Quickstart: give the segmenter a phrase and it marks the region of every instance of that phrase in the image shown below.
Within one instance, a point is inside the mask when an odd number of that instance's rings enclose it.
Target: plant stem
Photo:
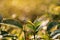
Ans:
[[[35,32],[34,35],[34,40],[36,39],[35,36]]]
[[[26,32],[24,30],[24,36],[25,40],[26,40]]]

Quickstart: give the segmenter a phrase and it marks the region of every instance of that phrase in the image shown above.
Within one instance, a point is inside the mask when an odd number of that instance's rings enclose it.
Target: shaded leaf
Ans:
[[[47,28],[47,31],[51,30],[50,29],[56,25],[57,25],[57,22],[50,22]]]
[[[1,31],[1,35],[7,34],[9,33],[5,31]]]
[[[0,22],[2,22],[3,18],[1,14],[0,17]]]
[[[58,25],[57,29],[60,29],[60,25]]]
[[[3,20],[3,23],[14,25],[20,27],[18,28],[22,28],[22,27],[21,23],[15,20],[11,19],[5,19],[7,20]]]
[[[55,36],[55,35],[60,33],[60,30],[57,30],[53,32],[49,35],[52,37]]]

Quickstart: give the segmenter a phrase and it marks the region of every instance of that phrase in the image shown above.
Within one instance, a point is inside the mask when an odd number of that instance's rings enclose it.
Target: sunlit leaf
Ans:
[[[39,26],[41,24],[42,23],[38,21],[34,23],[35,27]]]
[[[32,24],[30,25],[35,26],[31,21],[27,20],[27,23]]]
[[[28,26],[31,30],[35,30],[35,27],[33,25],[29,24],[27,24],[27,28]]]

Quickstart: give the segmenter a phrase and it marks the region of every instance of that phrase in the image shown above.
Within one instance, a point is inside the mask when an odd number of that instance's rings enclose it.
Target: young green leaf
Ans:
[[[35,27],[37,27],[42,23],[38,21],[34,23]]]
[[[29,24],[27,24],[27,28],[28,27],[33,30],[35,30],[35,27],[33,25]]]

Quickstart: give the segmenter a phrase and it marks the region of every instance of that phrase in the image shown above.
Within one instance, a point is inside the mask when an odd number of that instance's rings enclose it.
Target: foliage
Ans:
[[[44,0],[46,1],[42,0],[23,0],[25,1],[21,0],[7,0],[3,1],[5,0],[0,0],[0,14],[3,15],[4,18],[13,18],[12,15],[15,14],[17,16],[15,17],[17,20],[13,19],[9,19],[3,20],[3,23],[9,24],[13,25],[18,26],[18,27],[23,29],[23,25],[25,24],[21,25],[20,21],[21,22],[21,19],[23,22],[24,18],[26,20],[30,19],[29,20],[33,20],[34,22],[30,21],[28,21],[27,26],[28,27],[29,27],[32,32],[34,36],[36,35],[38,31],[36,31],[39,27],[41,23],[41,21],[35,21],[37,22],[34,21],[35,19],[33,18],[36,18],[35,15],[40,17],[41,16],[47,14],[52,16],[49,16],[53,19],[48,18],[51,20],[48,25],[47,27],[47,31],[48,33],[47,34],[51,35],[49,33],[51,32],[49,32],[52,27],[55,28],[53,27],[59,24],[60,23],[56,23],[59,21],[60,21],[60,10],[59,12],[60,8],[60,0]],[[0,16],[0,21],[1,23],[2,19]],[[45,35],[43,36],[46,37],[47,40],[47,36]],[[47,15],[46,19],[48,17]],[[59,25],[58,29],[60,27]],[[19,21],[17,21],[18,19]],[[52,20],[53,22],[51,22]],[[56,22],[54,22],[55,20]]]
[[[36,35],[38,31],[36,31],[40,25],[41,23],[42,22],[38,21],[32,23],[30,20],[29,22],[28,20],[27,27],[29,27],[32,32],[34,36],[34,40],[35,39],[35,35]]]
[[[47,29],[47,31],[50,31],[50,29],[58,24],[57,22],[49,22]]]
[[[22,28],[21,22],[20,24],[18,21],[11,19],[5,19],[7,20],[3,20],[3,23],[14,25],[20,27],[18,28]]]
[[[42,23],[38,21],[32,23],[30,20],[30,22],[28,21],[30,23],[27,23],[27,27],[28,27],[34,31],[35,33],[36,31],[40,25]]]

